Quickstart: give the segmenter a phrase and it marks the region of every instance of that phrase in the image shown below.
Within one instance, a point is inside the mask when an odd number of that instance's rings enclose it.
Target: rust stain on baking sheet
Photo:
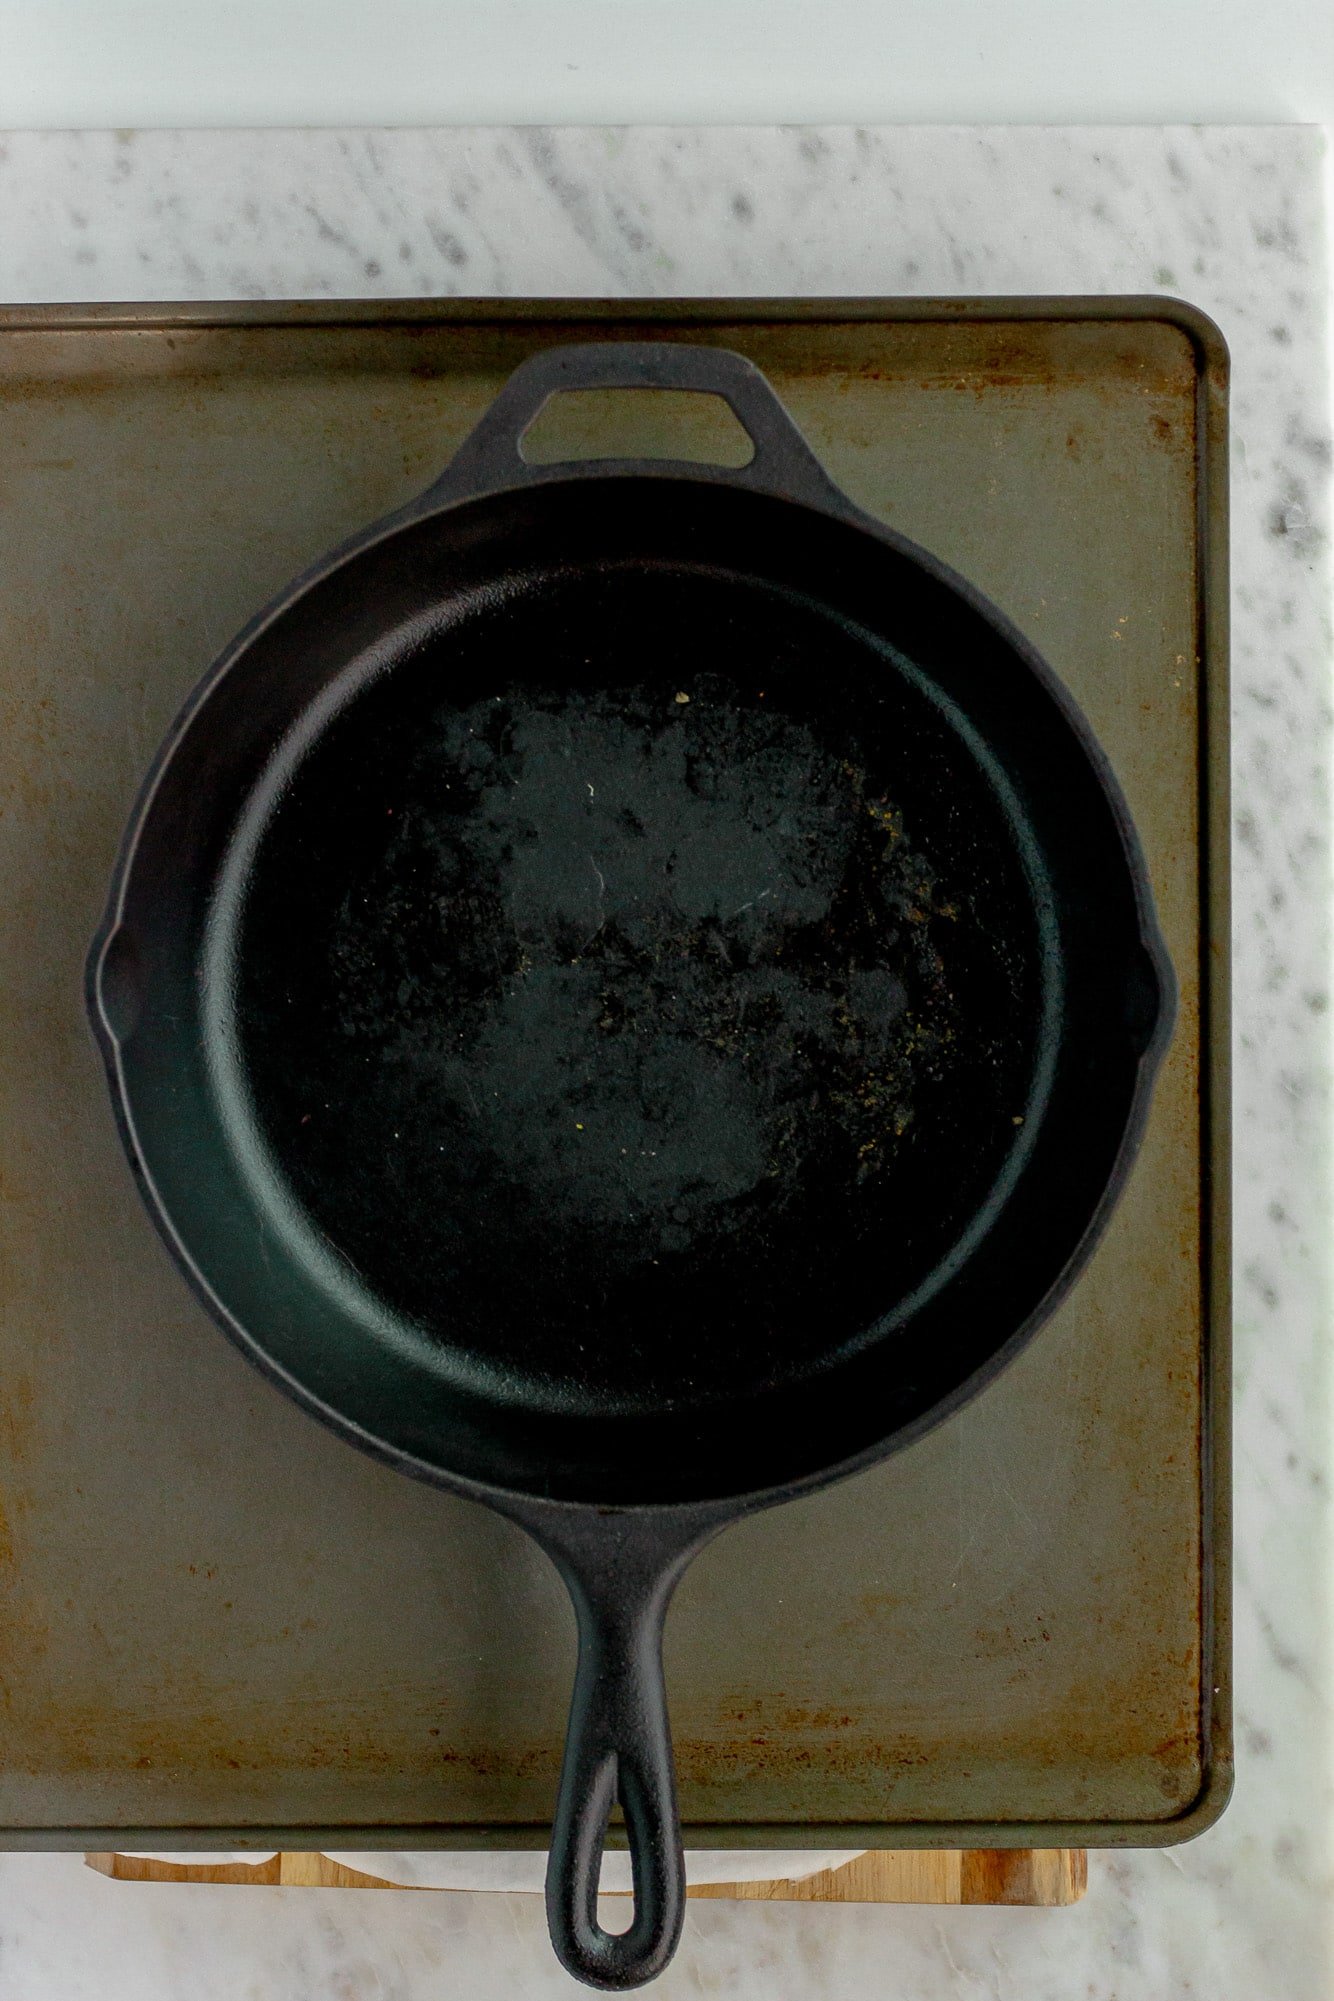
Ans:
[[[934,325],[900,328],[888,355],[883,352],[856,362],[855,373],[861,380],[888,381],[907,375],[924,390],[955,389],[978,393],[1002,388],[1078,393],[1082,401],[1106,404],[1125,399],[1127,393],[1175,393],[1196,383],[1197,365],[1191,341],[1182,329],[1168,324],[1137,328],[1132,340],[1121,338],[1102,321],[976,322],[946,330]]]
[[[156,1713],[148,1695],[109,1714],[105,1705],[52,1703],[35,1722],[36,1756],[29,1769],[75,1775],[113,1770],[201,1775],[231,1772],[262,1777],[280,1773],[343,1773],[356,1778],[378,1775],[400,1780],[414,1777],[448,1787],[453,1773],[465,1774],[469,1791],[477,1781],[554,1788],[561,1757],[560,1744],[511,1742],[500,1745],[465,1745],[442,1743],[440,1726],[428,1723],[429,1710],[420,1710],[390,1743],[374,1727],[393,1691],[364,1689],[356,1702],[324,1697],[316,1690],[259,1715],[243,1680],[212,1693],[216,1706],[193,1711],[181,1708]]]
[[[16,1371],[9,1379],[0,1402],[0,1445],[5,1461],[12,1467],[22,1466],[29,1458],[32,1441],[33,1420],[36,1391],[30,1375]]]
[[[877,1801],[866,1817],[878,1820],[892,1801],[891,1819],[935,1818],[916,1803],[931,1799],[929,1787],[947,1772],[951,1791],[961,1800],[961,1818],[1023,1819],[998,1803],[995,1772],[1005,1764],[1035,1774],[1043,1771],[1097,1773],[1106,1766],[1106,1744],[1099,1730],[1034,1729],[1016,1746],[974,1727],[965,1753],[952,1737],[933,1738],[911,1728],[894,1733],[886,1716],[882,1732],[813,1736],[804,1740],[757,1739],[747,1743],[724,1739],[677,1739],[675,1750],[684,1813],[705,1824],[728,1818],[737,1794],[758,1793],[774,1816],[800,1818],[800,1802],[813,1789],[856,1802]],[[1140,1773],[1140,1787],[1155,1798],[1140,1808],[1144,1821],[1170,1820],[1198,1794],[1201,1772],[1198,1729],[1188,1725],[1145,1746],[1125,1745],[1121,1752],[1122,1765]],[[1081,1805],[1077,1783],[1064,1793],[1069,1807]]]
[[[824,1704],[792,1703],[768,1694],[719,1705],[715,1731],[677,1739],[678,1768],[683,1782],[701,1786],[734,1781],[738,1769],[761,1771],[769,1778],[817,1767],[832,1774],[928,1765],[942,1750],[930,1721],[917,1714],[910,1728],[892,1708],[881,1704],[844,1710]],[[1063,1699],[1059,1715],[1044,1704],[1024,1709],[1019,1726],[995,1713],[974,1717],[970,1733],[978,1758],[994,1765],[1019,1757],[1030,1764],[1063,1767],[1072,1760],[1092,1770],[1107,1756],[1106,1692],[1093,1676]],[[1164,1707],[1155,1689],[1147,1688],[1140,1703],[1132,1692],[1116,1719],[1117,1744],[1123,1753],[1162,1765],[1161,1789],[1176,1799],[1198,1770],[1199,1725],[1189,1694],[1193,1684],[1194,1659],[1188,1654],[1156,1667],[1162,1680],[1172,1679],[1185,1693],[1171,1727],[1163,1730]],[[994,1648],[978,1650],[982,1659]]]

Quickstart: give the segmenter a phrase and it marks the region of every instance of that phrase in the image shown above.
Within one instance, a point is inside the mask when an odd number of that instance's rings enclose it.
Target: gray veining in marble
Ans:
[[[0,143],[0,296],[13,300],[502,294],[1157,292],[1189,297],[1219,320],[1233,353],[1236,1198],[1237,1797],[1219,1827],[1184,1849],[1094,1857],[1088,1900],[1071,1913],[707,1905],[692,1910],[680,1957],[659,1988],[664,2000],[714,1993],[836,2001],[877,1993],[1093,2001],[1324,2000],[1334,1986],[1327,1927],[1330,1851],[1330,723],[1328,276],[1321,196],[1323,141],[1316,129],[753,129],[15,135]],[[552,1996],[575,1991],[550,1959],[536,1897],[371,1896],[133,1888],[96,1879],[73,1857],[0,1858],[0,1960],[14,2001],[208,2001],[217,1997]]]

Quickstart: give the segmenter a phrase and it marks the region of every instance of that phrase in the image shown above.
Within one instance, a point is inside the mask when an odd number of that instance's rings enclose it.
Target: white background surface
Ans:
[[[1334,5],[1322,0],[982,0],[815,0],[0,0],[0,127],[324,125],[644,121],[1334,122]],[[1240,1637],[1243,1793],[1214,1840],[1178,1854],[1097,1858],[1089,1901],[1078,1913],[770,1910],[716,1905],[691,1915],[679,1963],[658,1993],[797,1997],[1093,1995],[1100,2001],[1266,2001],[1269,1994],[1323,1994],[1329,1969],[1307,1956],[1320,1869],[1291,1868],[1304,1834],[1289,1762],[1271,1791],[1244,1753],[1273,1727],[1292,1756],[1311,1729],[1324,1648],[1288,1629],[1266,1648],[1264,1607]],[[535,1899],[322,1897],[310,1892],[131,1891],[90,1876],[73,1857],[7,1857],[0,1866],[0,1988],[10,2001],[176,2001],[176,1996],[354,2001],[434,1995],[554,1996],[578,1991],[552,1968]],[[1179,248],[1179,231],[1124,217],[1125,232],[1103,231],[1106,285],[1150,287],[1155,259]],[[1285,1571],[1278,1457],[1255,1479],[1256,1569]],[[102,286],[127,294],[136,257],[114,255],[119,212],[98,239]],[[1049,261],[1035,249],[1012,269],[977,271],[970,288],[1023,289]],[[246,291],[269,289],[290,251],[245,245]],[[75,269],[63,294],[34,243],[34,282],[47,297],[98,288]],[[0,207],[0,250],[14,250],[13,212]],[[1276,838],[1278,873],[1302,844]],[[352,290],[351,273],[328,272],[329,289]],[[186,266],[161,291],[187,291]],[[1289,1878],[1278,1910],[1275,1866]],[[1257,484],[1273,465],[1256,452]],[[1062,253],[1074,265],[1076,227]]]
[[[0,0],[0,127],[407,124],[545,122],[1334,122],[1334,7],[1329,0],[928,0]]]

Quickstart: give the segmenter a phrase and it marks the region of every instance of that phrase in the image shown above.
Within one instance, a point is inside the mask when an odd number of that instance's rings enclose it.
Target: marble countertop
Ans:
[[[665,2000],[711,1993],[849,2001],[870,1992],[1123,2001],[1324,2000],[1334,1982],[1327,1923],[1331,1840],[1329,1211],[1331,605],[1328,536],[1331,480],[1324,140],[1316,128],[759,128],[19,134],[0,140],[0,299],[26,301],[457,295],[1156,293],[1186,297],[1216,318],[1232,349],[1236,1360],[1236,1797],[1218,1827],[1181,1849],[1096,1855],[1086,1900],[1069,1912],[709,1904],[692,1908],[679,1958],[657,1988]],[[202,2001],[257,1992],[281,2001],[457,1993],[534,1997],[577,1991],[551,1959],[538,1897],[395,1896],[137,1887],[105,1882],[73,1856],[0,1856],[0,1958],[13,2001]]]

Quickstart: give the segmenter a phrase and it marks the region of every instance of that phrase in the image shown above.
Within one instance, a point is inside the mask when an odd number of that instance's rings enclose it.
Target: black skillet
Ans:
[[[666,1604],[688,1560],[724,1523],[868,1465],[955,1409],[999,1372],[1074,1280],[1128,1173],[1171,1022],[1173,983],[1127,807],[1087,725],[1036,652],[977,591],[835,489],[754,366],[707,346],[604,343],[546,351],[519,368],[433,488],[304,575],[244,631],[191,696],[158,755],[130,821],[89,968],[89,1000],[126,1149],[153,1218],[196,1291],[227,1332],[289,1394],[369,1451],[519,1521],[559,1566],[578,1612],[579,1658],[548,1873],[549,1925],[562,1962],[591,1985],[629,1988],[663,1969],[682,1925],[683,1874],[660,1650]],[[755,445],[744,470],[659,462],[527,465],[518,440],[554,391],[601,386],[694,389],[724,396]],[[630,1931],[606,1934],[594,1902],[605,1828],[615,1801],[624,1809],[636,1891]]]

